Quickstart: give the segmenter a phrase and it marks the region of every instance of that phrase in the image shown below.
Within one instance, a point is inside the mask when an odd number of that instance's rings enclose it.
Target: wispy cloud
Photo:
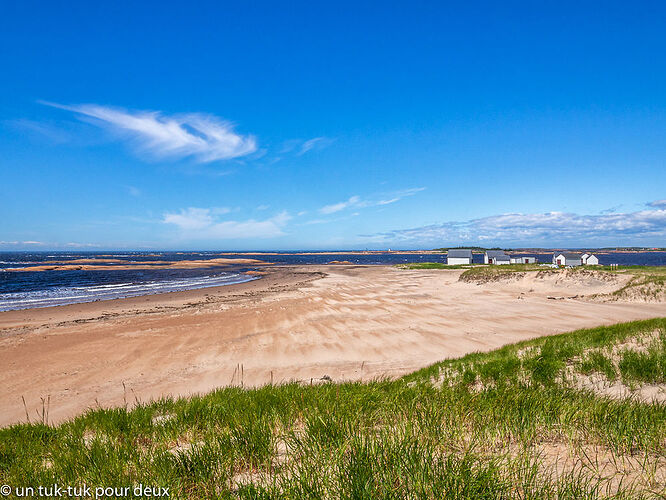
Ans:
[[[361,202],[361,198],[355,195],[349,198],[348,200],[324,206],[319,209],[322,214],[330,214],[335,213],[350,207],[358,206]]]
[[[613,213],[597,215],[583,215],[572,213],[556,212],[529,214],[516,213],[491,216],[463,221],[453,221],[407,229],[396,230],[363,236],[370,239],[380,241],[395,241],[407,243],[437,243],[506,242],[550,246],[567,242],[578,243],[591,243],[604,240],[613,240],[620,244],[627,241],[652,239],[661,242],[666,235],[666,209],[636,211],[629,213]]]
[[[42,246],[46,244],[46,243],[39,241],[33,241],[29,240],[27,241],[0,241],[0,245],[5,246],[27,245],[32,246]]]
[[[285,235],[283,228],[292,217],[285,211],[265,220],[257,220],[251,219],[243,221],[231,220],[221,221],[217,216],[215,209],[190,207],[175,213],[165,213],[162,222],[176,226],[186,238],[205,240],[214,239],[270,238]]]
[[[650,202],[649,201],[646,205],[649,207],[658,208],[666,208],[666,199],[661,199],[663,200],[657,200]]]
[[[290,153],[299,156],[314,150],[321,150],[331,145],[336,139],[321,136],[305,140],[301,139],[291,139],[282,143],[282,146],[279,151],[279,154],[286,154]]]
[[[235,132],[232,124],[212,115],[197,113],[178,114],[169,116],[155,111],[133,111],[93,104],[74,105],[70,106],[47,102],[41,102],[46,105],[73,112],[80,116],[85,117],[98,126],[120,132],[138,145],[139,149],[159,158],[183,158],[190,157],[199,162],[208,162],[231,159],[247,155],[258,150],[254,136],[244,136]]]
[[[320,150],[325,148],[334,142],[334,140],[329,138],[323,137],[317,137],[306,141],[301,144],[300,149],[296,155],[300,156],[312,150]]]
[[[101,245],[93,243],[83,243],[73,242],[63,243],[53,242],[33,241],[27,240],[29,241],[0,241],[0,246],[9,247],[18,249],[25,248],[43,247],[48,248],[99,248]]]
[[[319,212],[323,214],[330,214],[350,208],[361,208],[386,205],[394,203],[408,196],[412,196],[425,189],[426,188],[421,187],[417,188],[411,188],[390,193],[381,198],[362,199],[357,194],[344,201],[324,206],[319,209]]]

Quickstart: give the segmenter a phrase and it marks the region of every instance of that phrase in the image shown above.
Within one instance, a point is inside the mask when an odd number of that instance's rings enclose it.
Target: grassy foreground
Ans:
[[[133,408],[99,409],[54,427],[43,423],[21,424],[0,430],[0,482],[16,488],[42,485],[89,486],[94,497],[96,487],[131,487],[138,484],[167,487],[171,498],[537,498],[663,498],[666,493],[666,404],[630,398],[609,398],[579,384],[591,374],[636,388],[666,381],[666,318],[578,331],[507,346],[498,350],[444,361],[394,381],[310,385],[290,384],[253,389],[225,388],[205,396],[140,404]]]

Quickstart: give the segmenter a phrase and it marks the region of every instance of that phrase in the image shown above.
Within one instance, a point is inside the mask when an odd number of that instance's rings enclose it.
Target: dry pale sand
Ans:
[[[137,298],[0,313],[0,426],[26,420],[22,396],[33,419],[42,405],[40,398],[50,398],[50,421],[59,421],[100,405],[104,407],[154,399],[164,395],[187,395],[231,384],[257,385],[294,379],[308,381],[327,375],[334,380],[366,380],[378,377],[400,375],[448,357],[493,349],[503,344],[579,328],[666,315],[666,304],[588,302],[579,296],[610,291],[622,284],[591,280],[537,279],[533,273],[514,281],[480,284],[458,282],[459,270],[405,270],[380,266],[322,266],[290,267],[266,268],[267,276],[250,283]],[[552,300],[547,297],[577,297]]]

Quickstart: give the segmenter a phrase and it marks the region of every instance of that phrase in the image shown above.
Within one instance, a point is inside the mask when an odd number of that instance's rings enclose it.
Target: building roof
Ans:
[[[564,259],[581,259],[582,255],[578,253],[559,252],[554,254],[556,256],[562,255],[566,258]]]
[[[486,254],[489,258],[493,258],[497,257],[506,256],[505,252],[501,250],[489,250],[485,252]]]
[[[510,261],[510,256],[506,254],[500,254],[502,255],[497,255],[491,257],[496,261]]]
[[[469,249],[452,249],[454,250],[449,250],[447,253],[447,257],[460,258],[472,258],[472,251]]]

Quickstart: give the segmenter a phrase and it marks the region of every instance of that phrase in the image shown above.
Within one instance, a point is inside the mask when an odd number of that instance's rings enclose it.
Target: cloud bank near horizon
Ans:
[[[213,115],[200,113],[191,113],[168,115],[155,111],[130,110],[93,104],[69,105],[40,101],[42,104],[72,112],[86,119],[97,126],[119,132],[136,145],[139,150],[157,158],[193,158],[196,162],[205,163],[242,157],[257,151],[256,139],[250,135],[243,136],[235,132],[232,124]]]
[[[666,207],[645,209],[627,213],[603,212],[596,215],[583,215],[569,212],[513,213],[494,215],[462,221],[450,221],[416,227],[352,236],[335,235],[337,248],[353,248],[364,247],[433,248],[452,245],[561,248],[633,246],[654,247],[666,247]],[[332,221],[325,219],[292,224],[307,212],[300,212],[293,216],[285,210],[260,219],[233,217],[240,209],[224,207],[190,207],[174,211],[168,211],[152,222],[172,228],[165,241],[165,248],[185,244],[189,246],[206,243],[250,239],[260,241],[289,236],[289,240],[281,240],[280,248],[289,249],[289,241],[298,241],[298,249],[321,248],[320,242],[312,239],[302,240],[298,227]],[[104,243],[63,243],[36,241],[0,241],[0,249],[84,247],[104,247]],[[660,201],[647,203],[646,207],[659,207],[664,204]],[[118,247],[132,248],[132,242],[126,242]],[[159,249],[159,245],[154,244],[144,248]],[[351,205],[357,205],[361,200],[352,200]],[[378,206],[376,199],[371,206]]]
[[[663,245],[666,240],[666,203],[662,200],[645,205],[656,208],[626,213],[605,213],[598,215],[584,215],[562,212],[535,213],[531,214],[515,213],[496,215],[462,221],[452,221],[406,229],[401,229],[359,236],[370,241],[420,245],[430,243],[436,244],[507,243],[545,247],[569,243],[591,245],[615,240],[617,245],[623,245],[641,241],[650,241],[652,245]]]

